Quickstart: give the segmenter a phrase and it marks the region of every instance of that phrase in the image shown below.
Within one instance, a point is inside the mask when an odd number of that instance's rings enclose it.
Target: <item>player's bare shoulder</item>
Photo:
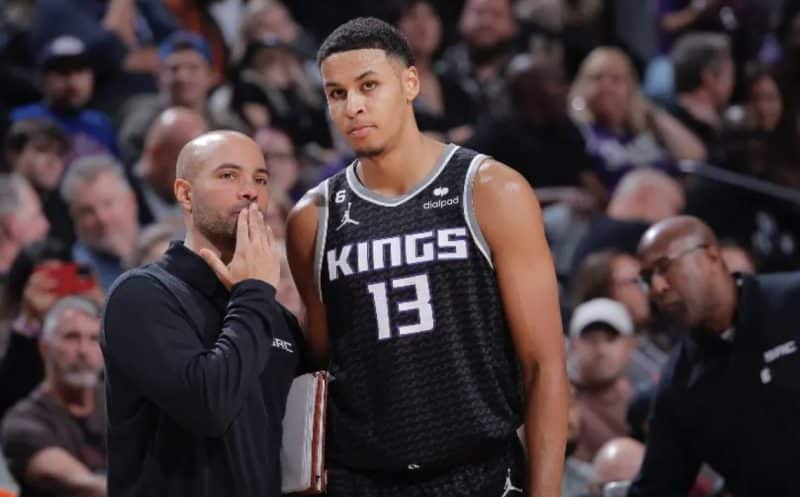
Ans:
[[[296,203],[293,207],[289,215],[289,221],[297,217],[302,217],[312,215],[316,216],[318,209],[326,207],[326,197],[323,183],[307,191]]]
[[[506,207],[511,209],[516,203],[533,201],[538,203],[532,188],[528,181],[518,172],[509,166],[492,158],[487,158],[481,163],[475,176],[473,187],[475,198],[475,211],[484,211],[485,215],[493,212],[500,216],[504,215]]]
[[[313,259],[314,245],[317,233],[320,211],[327,208],[326,188],[327,184],[323,183],[307,191],[304,195],[295,205],[290,212],[287,221],[287,245],[290,264],[298,258],[309,261]]]
[[[306,227],[310,226],[316,229],[317,219],[319,214],[319,210],[327,207],[327,201],[324,182],[306,192],[290,211],[287,221],[287,225],[290,238],[294,235],[302,235],[305,231]]]

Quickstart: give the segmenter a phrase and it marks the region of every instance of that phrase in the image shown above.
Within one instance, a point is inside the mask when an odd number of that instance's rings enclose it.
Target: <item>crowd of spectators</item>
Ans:
[[[96,387],[103,372],[96,333],[104,294],[123,271],[158,259],[172,239],[183,239],[181,210],[173,195],[176,159],[183,145],[209,129],[234,129],[251,135],[264,152],[273,191],[268,221],[281,240],[288,211],[307,189],[348,165],[355,156],[330,124],[315,55],[318,44],[339,22],[369,14],[392,22],[408,38],[423,88],[414,105],[419,127],[432,136],[489,154],[522,173],[538,194],[559,281],[573,395],[570,417],[571,442],[565,469],[564,496],[597,495],[634,476],[643,457],[650,401],[667,357],[684,330],[657,313],[640,281],[636,247],[650,225],[681,213],[698,216],[716,232],[728,269],[747,274],[800,269],[800,2],[793,0],[358,0],[162,0],[7,0],[0,14],[0,143],[0,436],[0,487],[29,496],[104,495],[103,390]],[[304,310],[285,263],[277,298],[303,321]],[[725,482],[708,467],[700,474],[691,496],[725,495]]]

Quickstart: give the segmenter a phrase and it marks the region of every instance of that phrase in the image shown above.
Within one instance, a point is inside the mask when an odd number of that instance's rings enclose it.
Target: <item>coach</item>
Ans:
[[[800,272],[759,276],[731,275],[721,257],[718,244],[712,231],[696,217],[680,216],[657,223],[644,234],[639,246],[643,280],[649,285],[651,297],[659,308],[691,330],[678,345],[666,367],[655,398],[645,459],[639,475],[630,490],[629,497],[687,496],[702,463],[707,463],[725,478],[727,489],[737,497],[795,497],[800,495],[800,368]]]
[[[246,136],[231,132],[215,132],[202,135],[185,146],[179,157],[175,193],[183,209],[187,235],[184,243],[174,242],[159,262],[130,272],[115,283],[108,300],[101,343],[107,367],[106,381],[109,431],[108,494],[114,497],[155,496],[184,497],[270,497],[280,495],[279,459],[281,427],[287,393],[300,361],[301,336],[296,320],[274,300],[280,265],[275,241],[264,219],[268,203],[268,176],[261,149]]]

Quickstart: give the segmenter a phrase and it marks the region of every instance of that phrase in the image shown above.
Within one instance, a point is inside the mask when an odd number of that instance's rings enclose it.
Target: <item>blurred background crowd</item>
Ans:
[[[0,14],[0,296],[0,448],[0,487],[27,495],[56,495],[37,456],[55,445],[93,475],[103,475],[102,398],[88,413],[61,409],[56,384],[81,385],[90,392],[99,391],[98,313],[105,291],[124,270],[156,260],[172,239],[182,239],[182,217],[172,193],[177,154],[188,141],[208,130],[226,128],[248,133],[261,146],[270,172],[272,192],[269,222],[280,239],[288,211],[306,189],[347,166],[355,157],[329,123],[315,53],[319,43],[337,25],[355,16],[374,15],[395,24],[410,41],[423,85],[414,107],[423,132],[491,155],[521,172],[537,191],[559,279],[573,393],[570,449],[564,477],[564,497],[596,492],[635,475],[646,439],[649,400],[671,346],[681,332],[654,311],[640,282],[635,247],[648,225],[680,213],[693,214],[708,223],[722,242],[730,270],[760,273],[800,269],[800,135],[800,2],[796,0],[390,0],[4,0]],[[286,266],[278,299],[302,319],[303,308]],[[723,495],[725,482],[706,469],[692,495]]]

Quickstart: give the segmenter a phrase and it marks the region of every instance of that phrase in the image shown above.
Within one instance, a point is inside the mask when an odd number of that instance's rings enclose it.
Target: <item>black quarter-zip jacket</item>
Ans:
[[[800,342],[800,272],[737,277],[739,292],[734,327],[727,340],[703,330],[694,330],[678,344],[665,368],[655,397],[645,458],[638,477],[630,488],[629,497],[673,497],[686,496],[702,463],[707,463],[725,478],[727,488],[737,497],[800,497]]]
[[[281,495],[279,456],[286,396],[292,380],[301,369],[304,346],[296,318],[275,301],[275,290],[271,285],[249,278],[227,291],[207,264],[180,242],[173,242],[161,261],[124,274],[111,289],[104,314],[101,345],[105,357],[109,447],[108,484],[110,497],[173,496],[206,496],[269,497]]]

